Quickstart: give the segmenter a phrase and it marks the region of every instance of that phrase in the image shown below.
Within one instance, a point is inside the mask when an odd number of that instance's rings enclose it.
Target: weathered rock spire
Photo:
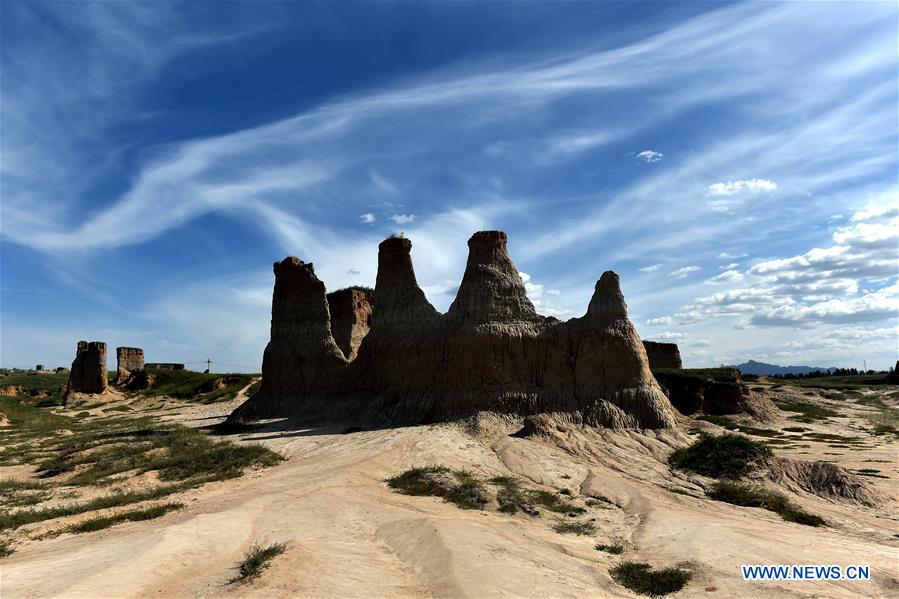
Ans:
[[[295,257],[289,257],[274,263],[275,285],[272,305],[271,338],[263,356],[263,390],[272,393],[302,393],[325,383],[347,363],[331,335],[330,318],[324,283],[316,277],[312,263],[306,263]]]
[[[107,346],[105,342],[94,341],[90,342],[81,340],[77,342],[76,356],[71,366],[67,387],[67,392],[102,393],[108,388],[108,374],[106,362],[107,358]]]
[[[389,323],[397,323],[436,319],[440,315],[428,301],[424,293],[418,285],[411,258],[411,240],[401,237],[390,237],[379,244],[378,264],[372,320],[373,326]]]
[[[588,307],[587,317],[604,317],[627,318],[627,306],[620,288],[620,280],[618,274],[612,271],[605,271],[596,284],[594,294]]]
[[[356,359],[348,364],[333,340],[323,286],[310,267],[293,257],[275,265],[277,279],[273,303],[272,339],[265,351],[262,390],[228,417],[233,422],[257,418],[297,416],[313,420],[352,420],[361,424],[435,421],[469,417],[483,411],[520,415],[560,413],[588,424],[624,428],[667,428],[676,426],[670,403],[651,374],[643,345],[628,318],[617,275],[609,271],[602,276],[585,316],[564,322],[538,315],[527,297],[523,281],[508,254],[505,232],[484,230],[470,237],[468,263],[456,298],[445,317],[436,312],[417,285],[411,259],[411,241],[396,237],[381,242],[371,329],[358,348]]]
[[[539,318],[527,294],[522,280],[507,251],[507,235],[501,231],[479,231],[468,240],[469,254],[465,272],[456,297],[448,312],[448,318],[475,323],[500,322],[509,322],[521,320],[533,320]]]

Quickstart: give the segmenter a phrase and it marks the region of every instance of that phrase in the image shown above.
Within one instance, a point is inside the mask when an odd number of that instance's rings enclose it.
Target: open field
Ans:
[[[0,397],[6,423],[0,430],[0,549],[0,595],[5,597],[382,596],[576,596],[635,597],[625,585],[690,597],[890,597],[899,592],[896,487],[897,480],[896,387],[860,385],[851,389],[819,389],[763,381],[756,391],[773,401],[778,413],[764,423],[739,415],[684,420],[682,431],[612,431],[561,424],[544,435],[522,437],[520,421],[487,415],[469,422],[350,432],[339,426],[313,428],[273,422],[220,437],[209,430],[245,398],[246,388],[232,400],[210,402],[138,395],[77,400],[66,407],[36,407],[32,395]],[[748,443],[716,448],[734,460],[771,456],[833,462],[860,476],[882,503],[866,506],[743,475],[740,468],[714,471],[717,479],[691,470],[693,462],[668,461],[674,450],[699,441],[702,435],[740,434]],[[870,564],[872,581],[743,582],[739,565],[760,563]],[[791,508],[815,518],[789,520]]]

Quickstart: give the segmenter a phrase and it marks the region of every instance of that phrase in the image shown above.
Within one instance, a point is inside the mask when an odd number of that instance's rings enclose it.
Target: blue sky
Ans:
[[[377,243],[393,231],[411,237],[418,279],[433,305],[447,310],[464,269],[467,237],[479,229],[507,230],[512,255],[540,312],[562,318],[583,315],[598,276],[608,268],[619,272],[632,319],[643,338],[678,342],[688,367],[757,360],[779,363],[886,368],[896,360],[899,299],[897,232],[897,6],[893,3],[310,3],[4,2],[0,6],[2,44],[0,148],[1,365],[69,365],[78,338],[145,348],[148,360],[198,362],[210,356],[221,370],[258,370],[268,334],[273,261],[292,254],[312,262],[329,289],[375,282]]]

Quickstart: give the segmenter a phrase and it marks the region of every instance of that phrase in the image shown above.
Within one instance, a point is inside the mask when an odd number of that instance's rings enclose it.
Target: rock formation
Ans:
[[[123,385],[130,378],[133,373],[144,370],[144,353],[142,349],[129,347],[117,347],[116,351],[117,355],[117,370],[116,377],[113,383],[115,385]]]
[[[112,385],[133,390],[147,389],[152,386],[155,377],[145,369],[144,358],[144,353],[141,348],[121,347],[117,347],[117,373]]]
[[[889,383],[894,384],[899,384],[899,360],[897,360],[895,368],[890,372],[888,374],[887,378]]]
[[[66,394],[74,392],[91,393],[102,393],[108,388],[108,375],[106,363],[107,355],[107,347],[105,342],[94,341],[90,342],[80,340],[77,344],[76,356],[72,364],[68,380]]]
[[[682,369],[682,364],[681,358],[677,344],[673,343],[663,343],[643,340],[643,344],[649,360],[650,369],[668,368],[669,369]]]
[[[348,359],[335,340],[324,284],[316,277],[312,265],[292,257],[276,263],[271,335],[263,360],[263,379],[260,392],[232,413],[230,422],[271,417],[327,418],[358,421],[362,423],[438,421],[466,417],[482,411],[522,415],[563,412],[587,424],[616,427],[667,428],[675,425],[672,407],[651,374],[644,347],[629,320],[616,273],[606,272],[599,280],[585,316],[564,322],[537,314],[506,248],[507,236],[501,231],[482,231],[469,239],[469,257],[459,290],[447,314],[437,313],[417,284],[411,258],[411,240],[390,237],[379,245],[379,266],[368,334],[356,349],[355,359]]]
[[[358,349],[369,330],[373,304],[373,293],[369,290],[362,288],[349,288],[326,294],[330,314],[332,334],[336,343],[343,353],[347,360],[351,361],[355,359]]]

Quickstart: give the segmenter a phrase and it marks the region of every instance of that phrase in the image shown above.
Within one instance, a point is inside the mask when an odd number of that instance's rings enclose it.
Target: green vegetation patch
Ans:
[[[798,413],[800,415],[790,417],[790,419],[806,423],[810,423],[841,415],[836,411],[828,408],[791,400],[775,399],[774,402],[781,410]]]
[[[790,502],[786,496],[777,492],[762,488],[730,481],[719,481],[707,494],[712,499],[744,507],[755,507],[778,513],[784,520],[815,527],[825,525],[825,521],[821,518],[803,510]]]
[[[260,445],[250,444],[236,444],[226,441],[215,441],[201,431],[181,426],[171,426],[167,428],[148,428],[138,427],[82,435],[77,438],[62,438],[54,456],[39,463],[37,470],[45,479],[79,469],[67,482],[76,485],[92,484],[110,476],[134,470],[140,473],[156,470],[163,481],[184,480],[196,477],[223,479],[238,477],[249,467],[267,467],[275,465],[283,459],[276,453]]]
[[[859,469],[854,471],[858,474],[864,476],[888,479],[890,477],[880,474],[879,470],[875,469],[867,468]]]
[[[488,497],[483,486],[470,472],[463,470],[452,470],[444,466],[428,466],[419,468],[413,468],[391,478],[386,481],[389,487],[395,491],[403,494],[417,496],[434,496],[439,497],[463,509],[482,509],[488,502]]]
[[[203,373],[186,370],[172,370],[151,368],[147,370],[153,375],[153,384],[151,388],[138,392],[145,397],[166,396],[180,399],[200,401],[204,403],[210,403],[227,400],[234,398],[239,390],[249,385],[259,374],[233,373]],[[220,388],[215,389],[215,382],[220,380],[223,384]]]
[[[594,534],[596,531],[596,525],[591,521],[579,521],[565,520],[559,519],[553,526],[553,530],[561,534],[573,534],[586,536]]]
[[[631,562],[623,562],[611,568],[610,574],[617,583],[639,594],[657,597],[680,591],[692,579],[692,572],[679,568],[672,568],[654,569],[649,563]]]
[[[237,567],[238,573],[233,579],[229,580],[229,584],[240,583],[245,583],[258,577],[265,569],[269,567],[272,560],[286,551],[287,545],[283,543],[274,543],[264,547],[259,546],[258,543],[255,543],[246,553],[242,562]]]
[[[771,450],[764,445],[741,435],[729,434],[718,436],[706,434],[701,434],[700,438],[690,446],[675,450],[669,458],[669,464],[676,468],[692,471],[709,477],[718,478],[738,479],[772,455]]]
[[[828,389],[841,390],[857,390],[863,388],[890,384],[885,373],[875,374],[865,374],[842,376],[816,377],[806,378],[783,378],[784,384],[806,388]]]
[[[144,491],[116,492],[86,501],[37,509],[20,510],[13,512],[0,512],[0,530],[15,529],[27,524],[114,507],[142,502],[161,498],[187,489],[200,483],[191,482],[164,486]]]
[[[616,555],[621,555],[624,551],[624,547],[619,543],[615,543],[611,544],[595,544],[595,550],[604,552]]]
[[[62,405],[64,394],[68,379],[68,372],[59,373],[51,372],[38,374],[26,372],[16,371],[0,379],[0,388],[15,388],[18,393],[14,396],[7,396],[35,407],[49,407]]]
[[[180,503],[173,502],[159,505],[144,509],[128,511],[106,517],[99,517],[86,520],[79,523],[68,526],[62,531],[77,534],[98,531],[119,524],[127,522],[144,521],[158,518],[172,511],[180,509],[185,506]]]

